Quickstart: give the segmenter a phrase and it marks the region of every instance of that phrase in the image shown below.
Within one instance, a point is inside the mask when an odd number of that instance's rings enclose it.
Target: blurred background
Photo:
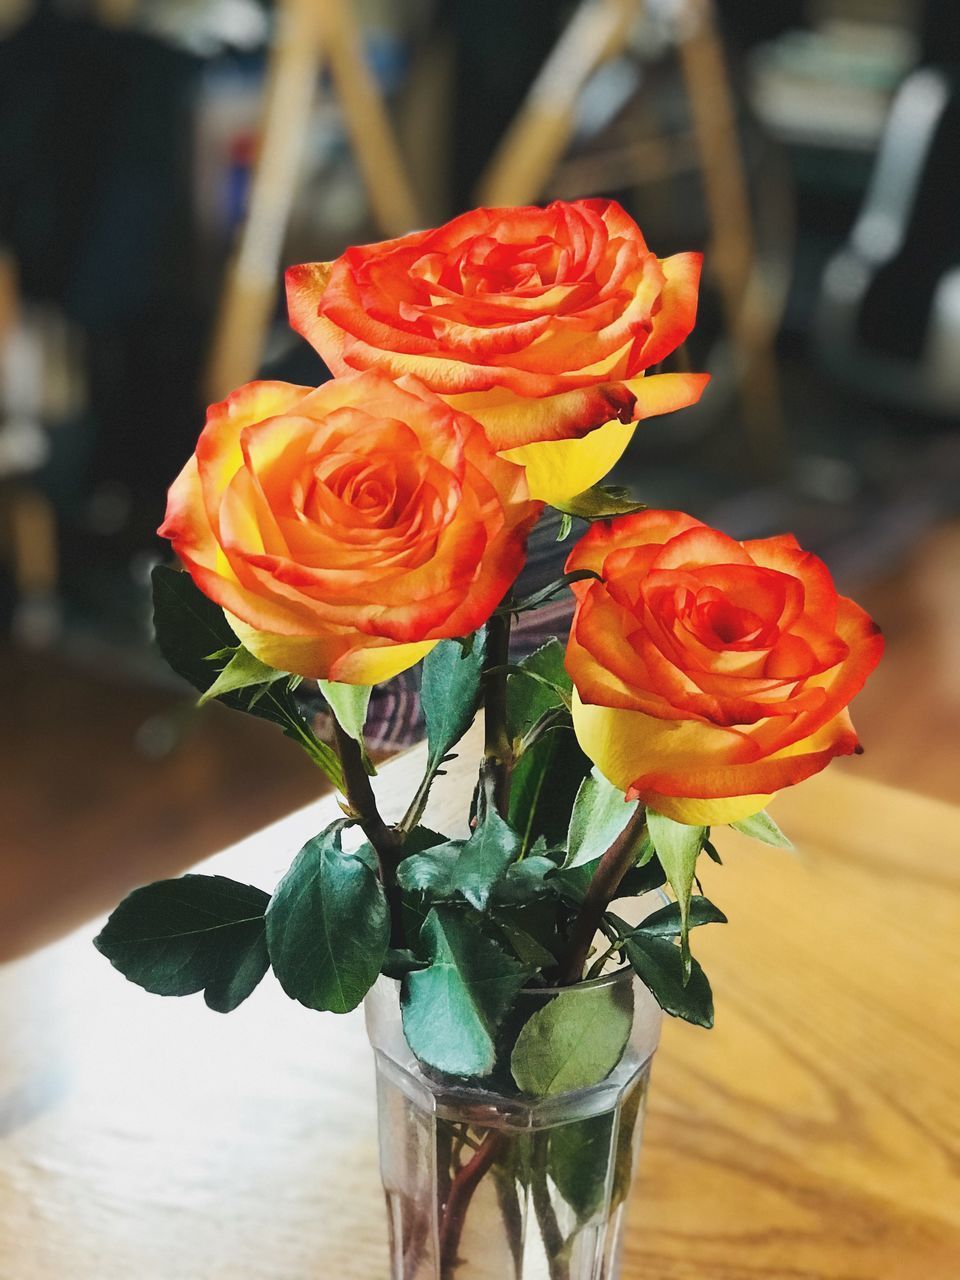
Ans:
[[[701,406],[643,427],[615,477],[651,505],[681,507],[741,538],[789,530],[826,560],[842,588],[869,608],[888,636],[888,656],[853,710],[867,751],[856,771],[935,796],[958,800],[960,687],[960,15],[954,0],[274,0],[0,0],[0,675],[5,731],[0,742],[0,959],[12,957],[115,902],[129,887],[179,870],[316,795],[323,780],[306,758],[267,725],[211,705],[200,713],[151,646],[149,571],[166,553],[156,536],[168,484],[193,448],[206,404],[259,371],[309,384],[327,376],[316,356],[287,328],[278,289],[284,264],[336,256],[345,246],[436,223],[468,207],[606,194],[623,202],[659,256],[694,247],[707,253],[700,322],[688,346],[690,366],[714,374]],[[400,687],[380,698],[374,725],[383,752],[417,736],[415,689]],[[553,576],[562,553],[548,532],[533,554],[534,570]]]

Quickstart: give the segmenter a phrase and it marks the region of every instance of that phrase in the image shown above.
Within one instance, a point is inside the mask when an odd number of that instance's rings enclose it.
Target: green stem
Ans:
[[[507,728],[507,669],[511,623],[508,598],[503,603],[504,612],[498,611],[489,619],[486,656],[482,675],[484,696],[484,758],[480,774],[487,803],[492,805],[504,819],[508,813],[513,751]]]
[[[602,974],[603,968],[609,958],[617,951],[622,949],[623,945],[623,940],[618,937],[593,963],[587,973],[586,978],[588,981]]]
[[[614,899],[621,880],[634,863],[637,848],[645,822],[645,810],[639,805],[630,821],[604,854],[589,885],[572,928],[566,960],[561,967],[561,984],[568,985],[580,981],[592,943],[609,903]]]
[[[432,785],[439,770],[439,765],[434,768],[428,768],[425,772],[417,789],[403,817],[397,825],[397,831],[405,835],[409,834],[419,823],[427,803]]]
[[[396,869],[402,855],[402,837],[396,829],[387,825],[380,814],[372,787],[364,764],[362,746],[343,729],[334,715],[332,719],[338,754],[343,772],[345,797],[352,814],[358,821],[377,857],[380,875],[390,911],[391,927],[391,945],[397,947],[404,946],[400,892],[396,879]]]
[[[511,1252],[515,1277],[522,1277],[524,1232],[524,1222],[523,1209],[515,1175],[511,1167],[505,1167],[503,1163],[498,1163],[491,1169],[508,1244]]]
[[[485,738],[481,779],[485,801],[506,817],[509,800],[510,774],[515,761],[515,754],[507,731],[506,712],[509,643],[512,615],[506,607],[509,603],[509,595],[499,610],[489,619],[487,626],[487,649],[481,676],[483,690]],[[396,829],[403,836],[409,834],[421,819],[434,781],[447,757],[427,768],[407,809]]]

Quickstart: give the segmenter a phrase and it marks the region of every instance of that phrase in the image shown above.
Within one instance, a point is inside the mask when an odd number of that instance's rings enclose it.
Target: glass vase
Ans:
[[[521,1093],[501,1071],[483,1082],[435,1076],[416,1061],[403,1036],[398,983],[382,977],[365,1000],[367,1027],[376,1058],[381,1171],[388,1211],[392,1280],[614,1280],[618,1275],[623,1221],[639,1150],[651,1061],[660,1036],[661,1011],[647,989],[627,970],[578,985],[580,1001],[615,995],[632,1004],[632,1030],[620,1060],[602,1079],[573,1091],[535,1098]],[[513,1013],[516,1027],[560,993],[556,990],[534,989],[520,993]]]

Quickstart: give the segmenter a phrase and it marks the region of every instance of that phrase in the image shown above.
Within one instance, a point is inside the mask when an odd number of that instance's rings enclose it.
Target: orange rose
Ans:
[[[195,452],[171,488],[162,529],[200,589],[223,607],[243,645],[273,668],[357,685],[383,681],[419,661],[440,638],[465,635],[487,620],[523,564],[525,538],[541,507],[529,500],[523,470],[495,456],[477,422],[453,410],[414,379],[367,373],[330,382],[315,390],[276,382],[251,382],[211,409]]]
[[[567,666],[575,685],[574,724],[582,748],[611,782],[662,814],[689,824],[731,823],[762,809],[776,791],[820,771],[833,757],[860,750],[847,707],[881,657],[883,641],[875,622],[851,600],[838,595],[826,566],[788,535],[740,543],[679,512],[648,511],[605,524],[595,524],[568,557],[567,570],[594,569],[604,581],[586,580],[573,585],[578,599],[567,652]]]
[[[314,346],[335,374],[376,367],[396,376],[411,372],[450,403],[479,419],[495,449],[526,467],[532,495],[558,503],[598,483],[623,453],[638,420],[696,403],[708,379],[704,374],[643,375],[684,341],[695,321],[701,255],[687,252],[660,261],[649,251],[636,224],[615,201],[587,200],[548,206],[473,210],[436,229],[349,250],[334,262],[297,265],[286,272],[291,325]]]

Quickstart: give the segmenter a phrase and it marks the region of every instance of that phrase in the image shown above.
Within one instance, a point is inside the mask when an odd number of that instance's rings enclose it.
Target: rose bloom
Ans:
[[[883,641],[876,624],[853,601],[838,595],[826,566],[788,535],[740,543],[679,512],[648,511],[608,523],[595,523],[568,557],[567,570],[592,569],[603,577],[574,583],[577,603],[565,662],[575,685],[574,724],[581,747],[611,782],[658,812],[681,822],[703,825],[736,821],[761,810],[776,791],[820,771],[834,757],[860,750],[847,707],[881,657]]]
[[[523,565],[526,535],[542,507],[530,501],[522,469],[495,456],[479,423],[452,409],[411,377],[393,381],[375,372],[334,380],[314,390],[278,382],[253,382],[211,408],[195,452],[171,488],[161,535],[167,537],[201,591],[222,606],[240,641],[262,661],[280,670],[353,684],[371,684],[389,678],[420,660],[440,638],[462,636],[484,623]]]
[[[600,481],[624,451],[639,420],[696,403],[708,379],[705,374],[645,374],[685,340],[695,321],[702,255],[685,252],[660,261],[649,251],[635,221],[614,201],[588,200],[535,207],[473,210],[436,229],[349,250],[333,262],[297,265],[286,272],[290,322],[317,350],[334,374],[377,367],[394,376],[411,372],[450,403],[481,421],[495,449],[526,468],[532,495],[559,504]]]

